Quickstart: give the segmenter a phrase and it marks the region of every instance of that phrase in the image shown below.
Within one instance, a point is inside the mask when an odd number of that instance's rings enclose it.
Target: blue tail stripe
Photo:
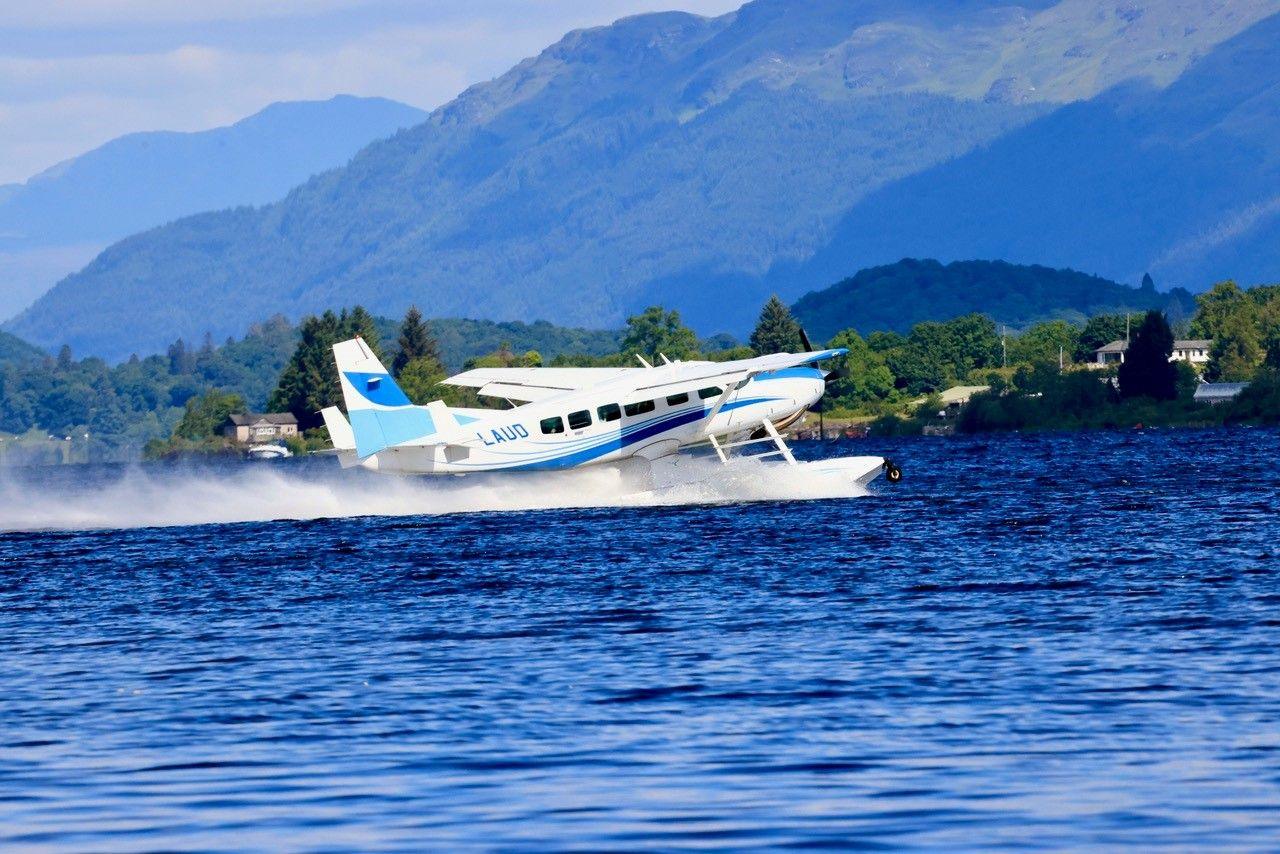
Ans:
[[[403,409],[387,410],[357,409],[348,413],[355,438],[357,457],[364,458],[397,444],[426,436],[437,432],[432,418],[426,408],[411,407]]]
[[[344,375],[355,390],[368,401],[376,405],[394,407],[412,405],[410,401],[388,373],[353,372],[344,372]]]

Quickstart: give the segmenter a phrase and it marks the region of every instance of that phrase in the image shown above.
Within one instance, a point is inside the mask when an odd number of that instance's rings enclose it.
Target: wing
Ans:
[[[720,363],[704,361],[678,362],[647,368],[481,368],[471,370],[444,380],[446,384],[476,388],[480,395],[524,402],[534,402],[570,392],[598,386],[607,386],[622,394],[637,394],[668,387],[709,381],[726,387],[739,385],[760,374],[843,355],[847,350],[841,348],[795,354],[783,353]]]
[[[643,371],[637,368],[480,368],[467,371],[444,380],[445,384],[475,388],[480,395],[524,402],[532,402],[620,378],[628,374]]]
[[[712,381],[718,385],[740,385],[757,375],[836,357],[848,352],[844,347],[796,354],[783,353],[719,363],[709,362],[676,363],[649,371],[640,371],[635,374],[636,384],[632,387],[635,393],[650,391],[676,385]]]

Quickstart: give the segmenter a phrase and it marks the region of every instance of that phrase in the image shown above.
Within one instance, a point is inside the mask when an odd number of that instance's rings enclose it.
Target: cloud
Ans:
[[[153,129],[194,130],[230,123],[278,100],[323,99],[339,93],[388,97],[428,109],[448,101],[468,85],[498,75],[524,57],[535,54],[570,29],[607,23],[617,18],[669,5],[651,0],[439,0],[251,0],[68,0],[56,3],[16,3],[0,23],[0,179],[0,183],[17,181],[128,132]],[[733,8],[734,0],[694,0],[680,4],[695,13],[718,14]]]
[[[80,28],[98,25],[117,25],[125,21],[134,26],[151,23],[201,23],[213,21],[242,21],[294,17],[370,5],[374,0],[202,0],[198,3],[187,0],[61,0],[57,2],[22,3],[6,11],[5,27],[10,28],[45,28],[49,27]]]

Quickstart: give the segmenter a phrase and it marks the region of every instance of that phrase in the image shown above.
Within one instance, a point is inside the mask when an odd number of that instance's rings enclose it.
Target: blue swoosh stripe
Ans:
[[[511,466],[511,470],[556,469],[576,466],[612,452],[638,443],[678,427],[701,420],[710,411],[708,407],[692,409],[616,436],[608,437],[594,445],[559,457],[534,461],[518,466]],[[721,412],[763,402],[769,402],[781,398],[753,398],[732,403],[722,407]]]
[[[521,458],[527,461],[522,465],[508,467],[512,469],[558,468],[581,463],[682,425],[704,418],[711,409],[705,406],[701,408],[686,410],[673,416],[668,414],[630,425],[618,434],[593,437],[570,443],[554,442],[552,448],[543,452],[502,451],[490,450],[491,454]],[[721,408],[721,412],[782,399],[773,397],[756,397],[732,402]],[[565,465],[556,456],[563,455],[562,459],[572,459],[576,461]],[[476,463],[477,467],[492,464]]]

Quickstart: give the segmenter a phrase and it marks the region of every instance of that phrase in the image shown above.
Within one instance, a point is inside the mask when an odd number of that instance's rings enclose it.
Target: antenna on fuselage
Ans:
[[[658,355],[666,365],[671,365],[672,361],[662,353],[659,353]]]
[[[635,354],[636,359],[640,362],[643,367],[647,369],[652,369],[653,366],[648,362],[639,354]]]

